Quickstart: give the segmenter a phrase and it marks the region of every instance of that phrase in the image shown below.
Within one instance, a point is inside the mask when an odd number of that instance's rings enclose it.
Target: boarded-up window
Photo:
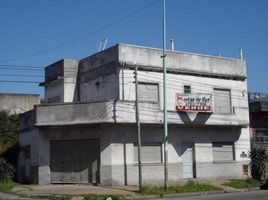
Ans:
[[[142,143],[141,148],[141,161],[144,163],[151,163],[162,162],[162,148],[161,143]],[[138,162],[138,146],[135,142],[134,147],[134,162]]]
[[[217,113],[231,113],[231,103],[230,90],[226,89],[214,89],[214,112]]]
[[[154,83],[149,83],[139,82],[138,88],[139,96],[139,100],[142,102],[153,102],[157,103],[159,98],[159,93],[158,84]]]
[[[231,142],[215,142],[212,144],[213,152],[213,161],[233,161],[234,159],[234,144]]]

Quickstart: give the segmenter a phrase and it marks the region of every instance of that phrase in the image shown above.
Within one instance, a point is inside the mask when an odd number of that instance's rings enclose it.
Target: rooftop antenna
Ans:
[[[240,60],[243,60],[243,49],[241,48],[239,48],[240,52]]]
[[[174,41],[174,39],[172,38],[170,39],[171,45],[171,51],[174,51],[175,49],[174,44],[175,46]]]
[[[108,38],[104,38],[106,39],[101,40],[99,46],[98,52],[99,52],[105,49],[108,41]]]

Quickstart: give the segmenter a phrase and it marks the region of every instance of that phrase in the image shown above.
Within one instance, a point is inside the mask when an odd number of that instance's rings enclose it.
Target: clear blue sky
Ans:
[[[73,58],[80,59],[96,52],[102,39],[108,38],[108,47],[118,43],[124,43],[162,48],[162,0],[40,0],[0,0],[0,81],[8,80],[41,82],[44,77],[36,77],[44,75],[41,70],[12,70],[4,65],[46,66],[62,58]],[[166,0],[167,6],[167,42],[171,38],[175,38],[175,46],[176,50],[218,55],[226,57],[239,58],[239,47],[243,48],[248,71],[248,87],[250,91],[268,92],[268,0]],[[39,93],[43,96],[43,89],[35,83],[6,83],[0,82],[0,92],[33,93]],[[32,77],[24,77],[24,75],[35,75]],[[6,76],[8,75],[20,75],[18,76]]]

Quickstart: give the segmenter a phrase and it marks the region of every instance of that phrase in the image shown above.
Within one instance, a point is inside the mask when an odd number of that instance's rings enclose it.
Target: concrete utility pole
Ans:
[[[136,121],[137,127],[138,143],[138,163],[139,179],[139,189],[141,192],[142,188],[142,171],[141,154],[141,144],[140,127],[139,110],[139,101],[138,84],[138,68],[136,64],[135,69],[135,88],[136,104]]]
[[[167,90],[166,83],[166,67],[165,63],[166,53],[166,15],[165,0],[163,0],[163,53],[162,57],[163,61],[163,109],[164,127],[164,188],[167,189],[168,187],[168,162],[168,152],[167,148],[168,142],[168,134],[167,117],[167,105],[166,98],[167,100],[166,93],[166,88]]]

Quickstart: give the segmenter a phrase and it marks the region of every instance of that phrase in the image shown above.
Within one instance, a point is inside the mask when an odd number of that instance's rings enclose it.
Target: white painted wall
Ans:
[[[213,88],[231,89],[231,102],[235,109],[235,113],[244,119],[248,118],[248,112],[247,87],[247,81],[240,81],[224,79],[193,76],[188,75],[172,74],[167,74],[167,109],[170,111],[175,111],[175,97],[176,93],[183,93],[183,85],[190,85],[192,93],[206,93],[213,94]],[[120,96],[121,100],[128,100],[135,101],[135,95],[134,70],[121,69],[120,72]],[[138,71],[138,81],[143,82],[155,83],[159,84],[160,107],[162,108],[163,104],[162,100],[163,98],[163,90],[162,73],[154,72],[142,71]]]

